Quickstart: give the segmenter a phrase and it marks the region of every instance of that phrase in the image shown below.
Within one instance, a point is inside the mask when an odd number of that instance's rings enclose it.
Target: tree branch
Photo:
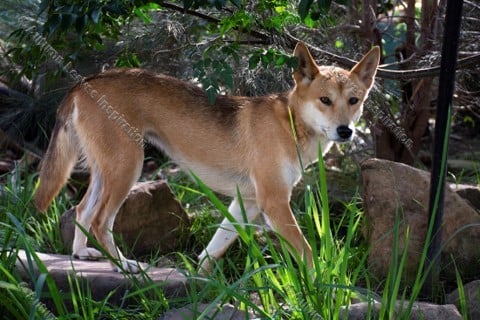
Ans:
[[[393,70],[387,68],[393,65],[400,65],[403,63],[397,63],[393,64],[381,65],[377,72],[377,77],[387,79],[391,79],[395,80],[419,78],[434,77],[439,75],[440,66],[407,70]],[[352,68],[357,62],[357,61],[341,56],[335,54],[312,45],[306,44],[312,51],[323,56],[325,56],[334,61],[346,67]],[[473,54],[473,55],[460,59],[457,62],[456,70],[462,69],[480,64],[480,54]],[[297,42],[302,40],[295,37],[286,31],[285,35]]]
[[[377,72],[377,76],[380,78],[397,80],[404,79],[422,78],[438,76],[440,70],[440,66],[416,69],[404,70],[396,70],[388,69],[389,67],[402,65],[401,61],[400,63],[381,65]],[[157,3],[167,9],[191,15],[202,19],[213,24],[219,24],[221,20],[198,11],[187,9],[172,3],[159,0]],[[345,67],[353,68],[357,61],[338,55],[309,44],[306,45],[314,52],[336,62]],[[251,44],[253,43],[266,45],[270,45],[274,43],[273,36],[254,30],[247,31],[243,30],[240,31],[258,39],[250,41],[248,40],[241,42],[244,44]],[[457,60],[457,70],[480,64],[480,54],[473,54],[473,55]],[[286,40],[286,46],[293,48],[297,42],[302,41],[293,35],[286,28],[281,36]]]
[[[175,11],[194,16],[202,19],[210,23],[215,24],[220,24],[221,20],[219,19],[194,10],[186,9],[182,8],[182,7],[172,3],[163,1],[158,1],[158,4],[165,8]],[[242,29],[242,32],[262,40],[267,43],[271,43],[271,37],[264,33],[254,30],[246,31]],[[234,28],[234,29],[238,31],[238,28]]]
[[[165,8],[175,11],[188,14],[202,19],[206,21],[212,23],[217,24],[221,21],[220,20],[216,18],[210,16],[194,10],[185,9],[175,4],[167,2],[162,1],[158,1],[158,4]]]
[[[392,70],[383,68],[379,68],[377,72],[377,76],[381,78],[398,80],[399,79],[403,79],[422,78],[438,76],[441,68],[440,66],[436,66],[432,67],[426,68],[407,70]],[[480,54],[476,54],[457,60],[456,70],[464,69],[476,65],[480,65]]]

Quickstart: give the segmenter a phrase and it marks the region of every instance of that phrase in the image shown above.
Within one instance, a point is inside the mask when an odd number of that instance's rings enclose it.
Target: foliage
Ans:
[[[218,93],[250,94],[277,91],[289,86],[282,81],[266,81],[256,86],[267,89],[254,91],[255,81],[277,67],[295,67],[295,61],[290,55],[298,38],[312,44],[321,44],[327,51],[313,50],[317,54],[343,64],[346,60],[326,53],[332,51],[356,58],[373,44],[382,46],[385,61],[395,70],[414,69],[438,64],[439,32],[435,31],[442,16],[442,2],[424,2],[426,9],[394,0],[376,1],[376,7],[365,10],[362,3],[345,0],[300,0],[296,2],[284,0],[229,1],[225,0],[188,0],[180,1],[110,0],[84,2],[79,0],[6,0],[0,8],[17,7],[17,12],[7,10],[0,15],[2,21],[20,20],[20,24],[7,40],[4,73],[16,81],[24,75],[33,82],[31,91],[39,95],[58,88],[58,81],[66,76],[62,66],[52,64],[51,51],[32,40],[36,32],[63,57],[62,65],[80,63],[82,58],[91,59],[92,52],[100,56],[96,70],[100,70],[106,64],[119,67],[142,67],[165,71],[165,66],[158,63],[165,59],[171,62],[169,67],[177,66],[178,76],[185,79],[194,79],[204,87],[212,103]],[[426,98],[418,92],[433,93],[432,82],[429,78],[433,73],[419,79],[414,78],[403,81],[385,81],[380,102],[393,121],[413,142],[413,149],[401,142],[395,134],[376,119],[370,126],[384,128],[377,139],[371,139],[376,146],[377,156],[412,163],[423,135],[428,126],[429,115],[424,114],[435,97]],[[469,69],[459,74],[460,83],[457,87],[462,94],[458,96],[459,110],[468,110],[461,114],[459,125],[473,127],[472,131],[478,132],[478,117],[475,112],[479,100],[472,93],[476,92],[478,73]],[[474,53],[479,33],[467,31],[479,29],[477,20],[465,17],[462,51]],[[474,17],[479,8],[468,1],[468,13]],[[142,38],[154,38],[156,45],[149,42],[149,48],[144,48],[145,41],[135,45]],[[278,82],[278,88],[267,87]],[[411,106],[419,110],[410,113]],[[35,9],[28,11],[26,4]],[[247,82],[250,88],[242,87]]]
[[[185,301],[166,301],[159,291],[153,297],[144,295],[145,289],[139,285],[131,290],[131,295],[138,298],[138,310],[111,307],[107,297],[102,301],[93,301],[88,287],[81,287],[75,277],[70,279],[71,292],[66,295],[60,292],[44,273],[32,280],[34,290],[27,289],[16,274],[14,265],[17,249],[22,247],[35,261],[35,250],[61,253],[65,251],[59,238],[58,215],[72,204],[64,192],[44,216],[36,216],[31,204],[35,175],[21,170],[2,178],[7,182],[0,187],[0,314],[19,319],[48,317],[41,302],[45,295],[55,298],[56,314],[71,318],[113,318],[117,316],[134,319],[158,317],[161,312],[178,304],[212,302],[211,309],[218,303],[232,302],[265,318],[311,319],[339,317],[342,305],[348,306],[352,297],[371,301],[375,299],[383,302],[380,318],[390,318],[397,299],[416,300],[425,278],[419,273],[413,288],[402,288],[401,283],[405,261],[405,254],[398,251],[380,297],[373,292],[375,282],[365,263],[368,251],[363,243],[360,228],[363,213],[354,196],[339,217],[331,220],[325,178],[321,161],[314,184],[307,187],[302,203],[292,204],[318,259],[314,269],[315,281],[302,264],[297,264],[287,251],[288,244],[266,235],[264,243],[258,243],[252,224],[241,230],[241,240],[225,259],[220,261],[211,278],[200,278],[196,272],[195,254],[210,238],[213,230],[211,212],[229,216],[222,202],[206,188],[191,185],[174,187],[182,201],[190,203],[191,212],[202,216],[191,227],[196,243],[178,254],[181,266],[190,271],[191,290]],[[19,1],[7,0],[0,4],[0,8],[17,5],[17,16],[7,16],[7,11],[0,12],[1,21],[22,21],[6,41],[8,71],[15,80],[25,76],[35,84],[37,77],[60,78],[65,77],[62,65],[52,65],[51,47],[63,57],[62,64],[78,64],[87,53],[108,51],[111,47],[115,48],[113,65],[120,67],[156,66],[162,59],[155,60],[158,51],[164,53],[177,68],[188,66],[182,78],[194,78],[204,87],[212,103],[218,93],[233,91],[238,79],[247,78],[245,70],[256,80],[266,79],[260,86],[265,89],[272,82],[276,89],[281,86],[278,78],[268,76],[281,74],[284,69],[296,67],[296,61],[291,55],[291,49],[298,38],[356,58],[373,41],[372,31],[360,23],[372,13],[361,9],[357,2],[320,0],[259,0],[255,1],[197,0],[171,1],[110,0],[94,1],[67,0]],[[377,40],[383,45],[384,55],[393,62],[405,44],[411,28],[406,22],[393,23],[389,15],[398,14],[399,0],[378,1],[373,11],[375,30],[381,33]],[[402,82],[387,83],[377,101],[393,119],[403,119],[402,113],[411,109],[403,100],[411,83],[409,79]],[[411,62],[410,57],[420,56],[420,62],[429,67],[437,57],[419,51],[402,57]],[[144,54],[135,40],[151,38],[161,44]],[[468,72],[462,75],[470,83],[462,93],[476,92],[478,73]],[[474,108],[477,100],[464,98],[465,107]],[[461,118],[474,128],[473,115]],[[421,10],[414,10],[411,21],[422,17]],[[257,77],[261,69],[274,71],[264,77]],[[415,42],[421,37],[417,27],[412,38]],[[67,316],[66,305],[73,303],[74,309]],[[37,33],[44,42],[37,42],[33,38]],[[27,19],[18,20],[19,11]],[[459,274],[458,287],[463,287]],[[37,6],[33,14],[27,10]],[[204,193],[212,202],[205,202]],[[475,179],[480,180],[478,170]],[[405,66],[402,62],[394,67]],[[258,297],[258,303],[251,297]]]
[[[59,0],[43,0],[38,7],[37,19],[22,17],[20,27],[11,34],[9,40],[11,44],[8,54],[13,63],[21,66],[20,74],[16,74],[17,78],[23,75],[30,79],[34,78],[37,72],[52,61],[51,51],[46,48],[48,44],[64,58],[62,64],[75,63],[81,58],[82,52],[104,50],[108,41],[119,41],[124,34],[124,30],[137,20],[149,25],[153,20],[152,14],[166,10],[176,3],[121,0],[101,1]],[[245,50],[238,45],[244,41],[247,43],[257,37],[267,39],[271,33],[281,32],[285,27],[301,22],[296,6],[289,1],[283,0],[264,0],[251,3],[238,1],[185,0],[182,7],[174,7],[179,10],[202,9],[214,10],[202,16],[211,23],[205,24],[198,23],[194,34],[196,43],[207,41],[208,47],[199,50],[200,58],[194,64],[194,75],[203,86],[212,102],[217,94],[226,88],[232,90],[234,74],[232,66],[238,63]],[[254,69],[260,61],[263,67],[295,66],[295,60],[281,49],[273,48],[266,50],[253,48],[249,51],[250,59],[249,68]],[[137,55],[127,49],[118,56],[115,65],[119,67],[139,67],[142,62]],[[62,65],[47,71],[47,76],[54,78],[61,77],[64,72]],[[40,35],[43,39],[42,43],[33,40]]]
[[[320,162],[318,168],[310,168],[304,175],[316,175],[312,185],[308,185],[301,203],[292,204],[316,257],[314,269],[309,272],[299,257],[292,257],[288,250],[289,244],[268,233],[263,234],[263,241],[259,240],[255,230],[261,226],[236,222],[241,239],[215,267],[212,275],[207,278],[199,276],[196,270],[195,253],[187,248],[178,255],[177,266],[187,271],[189,285],[187,298],[168,301],[154,284],[150,283],[146,274],[139,275],[145,282],[141,283],[132,278],[134,286],[127,295],[137,301],[136,306],[111,306],[108,296],[99,301],[92,298],[90,289],[73,276],[69,278],[70,289],[67,294],[60,292],[36,255],[35,250],[55,252],[62,250],[55,241],[39,241],[38,235],[43,234],[40,240],[58,238],[58,231],[42,222],[43,217],[31,217],[31,196],[35,189],[35,175],[10,175],[0,196],[0,232],[2,243],[0,270],[0,312],[10,319],[55,319],[42,302],[47,298],[54,300],[55,314],[62,318],[116,318],[141,319],[158,318],[166,309],[186,305],[208,303],[209,307],[197,314],[197,319],[202,319],[219,304],[231,303],[263,319],[337,319],[353,298],[368,301],[382,301],[378,319],[391,319],[397,299],[405,301],[407,307],[401,315],[395,315],[400,319],[408,319],[412,304],[416,298],[425,279],[421,276],[412,288],[402,287],[401,283],[405,261],[405,252],[393,255],[392,266],[381,295],[375,294],[373,285],[378,282],[369,273],[366,263],[368,251],[361,240],[362,210],[358,207],[356,198],[345,204],[344,211],[337,219],[332,219],[328,197],[324,164]],[[191,212],[203,215],[193,227],[192,233],[197,234],[212,229],[211,211],[218,212],[232,220],[222,201],[198,180],[198,186],[188,183],[182,178],[174,188],[182,200],[189,202]],[[40,273],[29,280],[34,286],[26,287],[15,271],[15,262],[18,248],[23,248],[32,261],[39,265]],[[64,196],[52,205],[46,216],[55,216],[71,204]],[[210,237],[197,238],[202,244],[195,243],[195,247],[204,246]],[[398,240],[398,220],[394,232]],[[461,290],[463,285],[458,275],[458,285]]]

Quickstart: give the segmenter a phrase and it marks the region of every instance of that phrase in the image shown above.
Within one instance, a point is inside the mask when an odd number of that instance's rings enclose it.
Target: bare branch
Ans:
[[[438,75],[440,70],[440,66],[416,69],[404,70],[393,70],[388,68],[400,66],[408,61],[403,62],[381,65],[377,72],[377,76],[381,78],[398,80],[401,79],[407,79],[433,77]],[[171,10],[188,14],[202,19],[210,23],[219,24],[222,20],[194,10],[187,10],[175,4],[169,2],[159,1],[159,4],[163,7]],[[353,67],[357,61],[338,55],[309,44],[307,44],[311,50],[319,55],[327,57],[345,67]],[[246,34],[259,40],[246,40],[240,42],[243,44],[259,44],[268,45],[274,43],[273,36],[255,30],[249,30]],[[457,70],[474,66],[480,64],[480,54],[475,52],[474,54],[458,60],[457,65]],[[285,38],[287,46],[293,48],[297,42],[301,41],[285,29],[281,37]]]
[[[175,11],[188,14],[202,19],[210,23],[218,24],[222,21],[217,18],[211,16],[194,10],[185,9],[175,4],[169,2],[159,1],[159,4],[163,7]],[[271,38],[266,34],[259,31],[253,30],[248,31],[242,30],[242,32],[254,37],[262,40],[265,42],[271,43]],[[233,28],[237,30],[239,29]]]
[[[422,78],[438,76],[440,70],[440,66],[407,70],[392,70],[388,68],[394,65],[397,66],[403,63],[395,63],[393,64],[387,64],[380,66],[377,72],[377,76],[381,78],[398,80],[401,79],[405,79]],[[357,63],[357,61],[341,56],[335,54],[312,45],[308,44],[307,45],[310,49],[320,55],[325,56],[343,66],[351,68]],[[476,53],[467,57],[457,60],[457,70],[462,69],[480,64],[480,54]],[[298,41],[302,41],[289,33],[285,32],[286,35],[293,40]]]
[[[435,67],[407,70],[391,70],[383,68],[379,68],[377,72],[377,76],[381,78],[398,80],[399,79],[405,79],[422,78],[438,76],[440,70],[440,66],[435,66]],[[457,60],[456,70],[458,70],[471,67],[471,66],[480,65],[480,54],[476,54]]]

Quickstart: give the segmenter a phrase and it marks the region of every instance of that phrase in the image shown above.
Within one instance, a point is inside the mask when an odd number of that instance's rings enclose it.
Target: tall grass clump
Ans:
[[[235,225],[241,241],[247,249],[243,260],[232,261],[228,255],[221,259],[213,276],[208,279],[197,277],[203,284],[202,290],[191,292],[197,301],[202,301],[202,295],[213,290],[217,293],[214,303],[236,302],[239,307],[252,312],[263,319],[337,319],[344,315],[352,301],[367,301],[370,307],[368,313],[372,318],[385,319],[409,319],[412,313],[414,303],[419,299],[426,280],[426,274],[432,266],[426,260],[427,246],[432,230],[428,228],[427,241],[422,252],[418,272],[412,284],[406,283],[407,255],[410,236],[408,226],[403,234],[399,231],[405,227],[400,214],[397,214],[392,232],[393,242],[391,267],[386,279],[377,279],[370,273],[367,263],[368,249],[360,243],[363,212],[356,204],[356,199],[344,204],[345,209],[337,225],[330,219],[331,215],[329,207],[325,167],[320,154],[317,170],[307,170],[304,174],[315,174],[314,184],[306,186],[303,201],[303,211],[295,210],[303,227],[304,234],[312,247],[314,258],[314,269],[309,271],[302,258],[289,252],[290,245],[277,233],[273,239],[268,232],[264,232],[265,243],[256,240],[255,231],[259,226],[247,221],[235,221],[221,201],[201,181],[197,181],[200,189],[221,213]],[[221,271],[226,267],[235,270],[236,277],[233,282]],[[371,287],[375,282],[378,287]],[[461,289],[461,278],[458,285]]]
[[[341,220],[346,226],[346,231],[340,232],[340,228],[332,228],[330,216],[325,170],[322,159],[318,164],[318,176],[314,185],[307,186],[303,199],[305,211],[298,214],[304,225],[304,234],[311,245],[315,259],[313,270],[309,270],[302,257],[289,252],[290,245],[277,233],[273,239],[270,233],[263,230],[264,242],[257,241],[255,231],[259,226],[247,221],[236,221],[223,204],[210,189],[197,179],[198,187],[214,205],[216,209],[234,225],[246,250],[243,260],[231,261],[228,254],[220,260],[211,277],[205,278],[199,277],[195,279],[203,283],[202,290],[191,292],[195,300],[202,300],[201,295],[212,290],[202,291],[205,287],[212,288],[217,293],[214,303],[234,301],[242,308],[253,312],[263,319],[331,319],[338,318],[343,307],[349,304],[352,298],[370,299],[368,290],[356,287],[355,283],[365,275],[366,252],[355,243],[360,232],[362,213],[356,206],[355,200],[345,205],[345,212]],[[238,277],[231,283],[222,271],[226,267],[233,269]]]
[[[44,214],[38,214],[32,204],[33,195],[36,188],[36,174],[26,174],[27,171],[17,170],[1,177],[5,182],[0,188],[0,319],[7,319],[147,319],[157,318],[169,307],[162,290],[151,280],[146,272],[136,277],[130,276],[133,286],[125,295],[124,301],[128,301],[129,305],[115,306],[109,302],[113,292],[99,300],[92,299],[90,286],[73,272],[68,278],[68,291],[60,290],[36,252],[63,253],[65,249],[61,243],[58,221],[58,216],[72,205],[63,192]],[[20,263],[19,255],[23,255],[25,263]],[[132,300],[137,307],[132,307]],[[25,271],[20,273],[20,268]]]
[[[194,319],[208,319],[219,312],[218,306],[229,303],[259,319],[341,319],[355,300],[369,302],[368,318],[381,319],[410,319],[414,302],[419,299],[426,280],[425,270],[431,268],[426,259],[427,246],[422,250],[419,270],[412,284],[404,284],[409,236],[408,229],[402,233],[403,223],[399,206],[392,231],[393,243],[391,267],[386,279],[376,279],[370,272],[367,264],[368,250],[362,237],[363,213],[356,195],[344,204],[343,213],[331,212],[327,189],[326,171],[320,152],[318,165],[303,170],[303,174],[315,179],[303,179],[307,183],[301,199],[292,203],[292,208],[313,251],[314,265],[311,271],[302,257],[290,252],[291,246],[286,240],[256,222],[234,221],[223,201],[199,180],[196,185],[185,183],[184,179],[172,184],[182,202],[191,204],[187,210],[203,213],[194,222],[191,229],[194,249],[183,248],[187,254],[179,253],[178,264],[188,277],[187,296],[167,300],[161,288],[150,279],[146,269],[137,276],[127,275],[134,286],[124,294],[121,305],[111,304],[112,293],[100,299],[93,299],[90,286],[74,273],[68,279],[69,292],[61,291],[51,277],[36,252],[65,253],[59,237],[58,216],[72,205],[64,191],[43,215],[38,215],[31,204],[37,175],[16,170],[9,175],[1,177],[5,182],[0,188],[0,314],[4,319],[156,319],[169,309],[189,305],[194,311]],[[214,230],[212,212],[216,212],[229,219],[238,231],[240,240],[216,264],[212,274],[207,277],[198,274],[194,252],[209,241]],[[28,282],[17,273],[17,256],[20,252],[27,257]],[[459,289],[462,313],[466,315],[467,309],[461,275],[457,272],[457,285]],[[98,245],[94,238],[89,236],[91,242]],[[431,227],[427,239],[431,239]],[[257,235],[260,228],[262,235]]]

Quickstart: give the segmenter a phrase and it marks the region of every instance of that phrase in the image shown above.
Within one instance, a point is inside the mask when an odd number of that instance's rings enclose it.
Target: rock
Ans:
[[[189,218],[179,202],[175,198],[166,181],[153,181],[135,184],[119,211],[114,224],[114,233],[120,237],[119,244],[125,243],[127,249],[136,257],[153,253],[158,254],[165,254],[176,250],[188,235],[187,229],[190,223]],[[75,207],[62,214],[60,221],[61,235],[65,247],[71,250],[73,240],[75,224]],[[130,252],[124,250],[125,255]]]
[[[465,301],[466,310],[468,313],[468,319],[480,319],[480,280],[475,280],[464,285]],[[446,296],[446,302],[450,304],[455,304],[458,310],[462,311],[462,308],[458,289],[451,293]]]
[[[13,161],[4,160],[0,160],[0,174],[2,174],[10,172],[14,169],[15,166]]]
[[[331,169],[327,169],[325,173],[328,186],[328,196],[330,213],[342,215],[345,209],[345,203],[350,202],[352,198],[357,192],[359,184],[359,177],[340,171]],[[304,202],[305,193],[307,189],[306,187],[313,188],[315,191],[318,184],[318,175],[315,171],[315,174],[306,174],[294,188],[291,198],[293,203],[300,204]]]
[[[237,310],[233,305],[227,304],[222,306],[215,306],[204,315],[201,319],[222,320],[236,320],[255,319],[254,316],[243,311]],[[157,320],[174,320],[195,319],[206,310],[211,306],[208,304],[191,304],[185,307],[177,309],[172,309],[168,311]]]
[[[474,186],[462,184],[452,184],[454,183],[450,184],[450,188],[454,191],[460,196],[468,201],[475,209],[480,210],[480,188]]]
[[[444,305],[439,305],[421,302],[414,302],[408,318],[410,320],[451,320],[462,319],[462,317],[455,306],[454,304]],[[342,307],[339,318],[342,320],[355,320],[378,319],[380,314],[381,303],[376,302],[372,303],[362,302],[361,303],[353,304],[346,308]],[[386,319],[407,319],[406,315],[406,311],[408,308],[409,302],[396,301],[395,314],[391,315],[386,314]]]
[[[97,261],[78,260],[66,255],[49,254],[37,253],[38,258],[40,259],[61,292],[68,294],[72,289],[69,283],[69,277],[72,283],[77,279],[81,288],[89,287],[93,299],[99,301],[109,296],[108,302],[117,305],[121,305],[129,302],[126,296],[134,287],[134,282],[141,285],[150,286],[151,291],[161,288],[166,298],[174,298],[186,295],[187,278],[181,273],[175,269],[169,268],[156,268],[152,267],[147,269],[148,265],[142,264],[143,269],[148,271],[136,275],[113,272],[110,264],[107,260]],[[23,251],[19,251],[16,268],[21,278],[26,282],[32,285],[36,285],[36,280],[40,273],[38,265],[34,262],[32,270],[28,267],[27,254]],[[151,286],[153,282],[157,286]],[[31,274],[35,275],[33,280]],[[47,301],[47,306],[51,305]],[[44,288],[48,287],[44,284]]]
[[[368,258],[369,268],[379,279],[385,278],[391,266],[394,243],[394,234],[395,216],[398,215],[399,226],[398,251],[399,259],[403,252],[406,229],[409,228],[409,245],[407,253],[405,276],[407,282],[411,281],[416,274],[418,264],[424,245],[428,220],[428,211],[430,173],[399,163],[376,159],[369,159],[362,164],[363,199],[365,215],[364,234],[368,240],[370,248],[370,253]],[[455,267],[452,261],[452,257],[464,278],[475,276],[478,272],[480,233],[480,217],[474,209],[463,199],[446,187],[445,194],[445,203],[442,242],[446,246],[442,253],[442,269],[447,279],[455,279]]]

